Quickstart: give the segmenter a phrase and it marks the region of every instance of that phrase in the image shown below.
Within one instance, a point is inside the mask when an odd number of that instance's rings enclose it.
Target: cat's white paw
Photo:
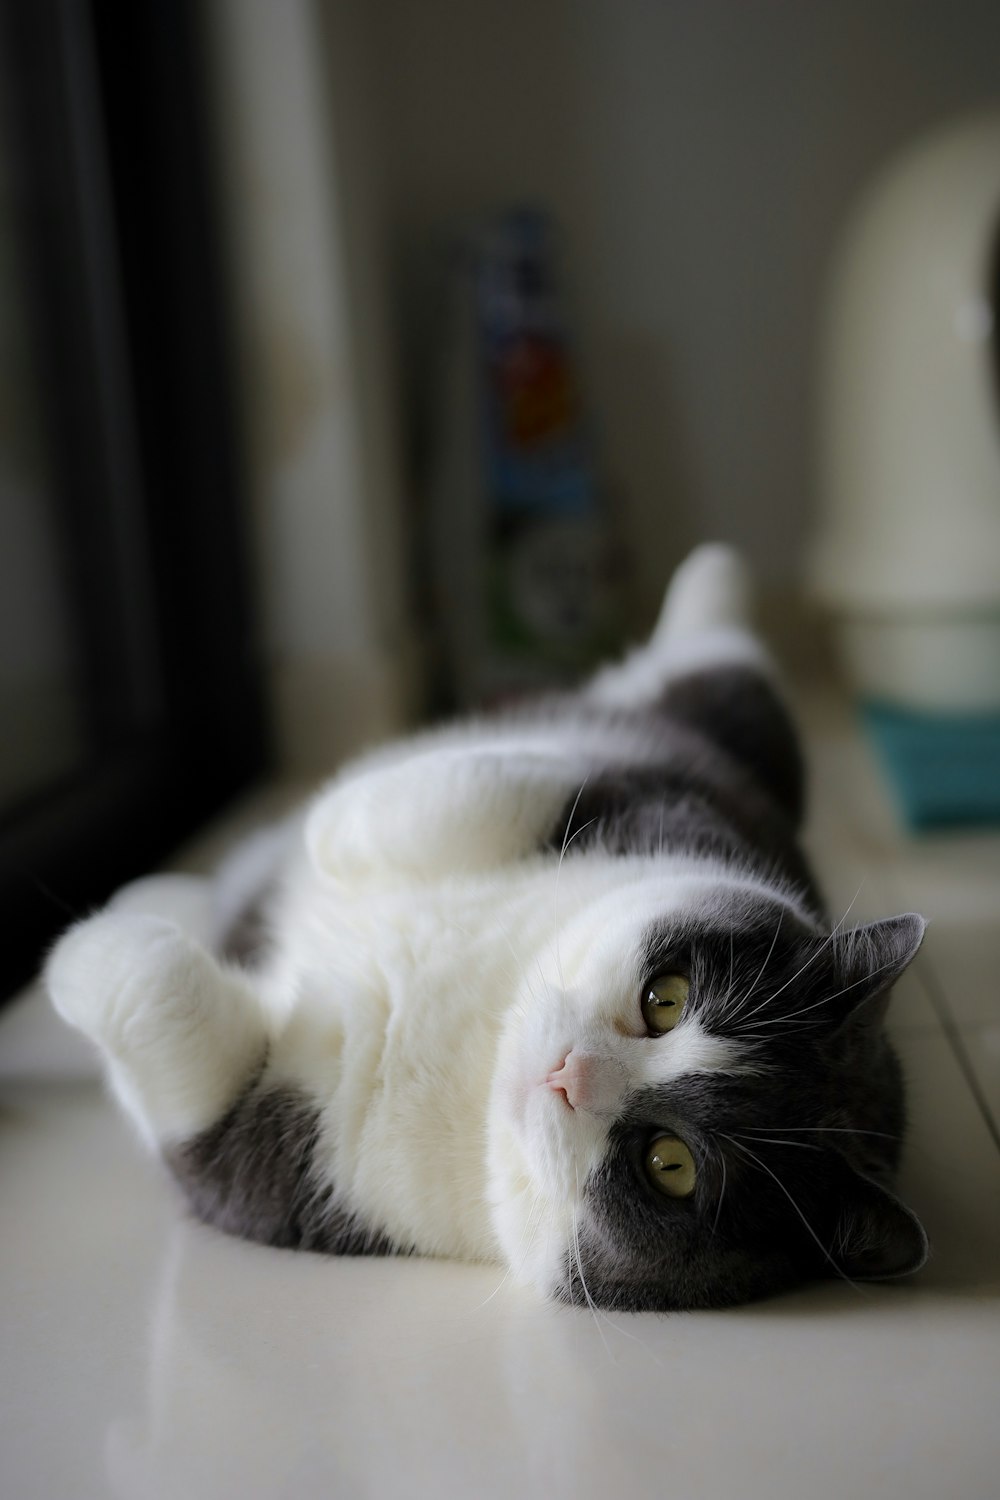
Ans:
[[[109,910],[77,924],[58,942],[45,967],[45,982],[54,1007],[66,1022],[115,1054],[120,1051],[139,1018],[158,1006],[165,991],[176,993],[178,973],[192,964],[193,947],[173,923],[150,915]]]
[[[217,1119],[267,1053],[267,1036],[257,998],[237,976],[221,971],[209,953],[168,920],[145,913],[111,908],[71,929],[55,947],[46,968],[45,979],[54,1007],[67,1022],[101,1046],[114,1092],[149,1144],[193,1136]]]

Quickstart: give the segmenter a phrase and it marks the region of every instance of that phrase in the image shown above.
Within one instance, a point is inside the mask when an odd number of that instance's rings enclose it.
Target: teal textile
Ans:
[[[870,703],[862,705],[863,718],[896,797],[897,805],[907,825],[913,830],[1000,823],[1000,712],[972,714],[930,714]]]

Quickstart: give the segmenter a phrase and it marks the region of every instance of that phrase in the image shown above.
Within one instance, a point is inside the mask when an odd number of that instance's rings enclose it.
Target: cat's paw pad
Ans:
[[[144,914],[108,911],[79,923],[63,936],[50,956],[45,971],[45,983],[55,1009],[66,1022],[114,1052],[124,1043],[128,1029],[139,1015],[156,1005],[164,990],[164,977],[191,961],[191,945],[173,923]]]

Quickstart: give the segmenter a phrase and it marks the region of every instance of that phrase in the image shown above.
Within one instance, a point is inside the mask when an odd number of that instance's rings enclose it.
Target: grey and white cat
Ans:
[[[676,573],[651,642],[571,695],[434,731],[367,756],[340,773],[299,817],[234,862],[217,887],[187,879],[142,881],[61,939],[46,976],[56,1010],[99,1045],[117,1098],[206,1222],[268,1244],[337,1253],[415,1253],[500,1263],[548,1296],[631,1310],[726,1305],[827,1275],[878,1279],[913,1272],[927,1256],[924,1230],[890,1190],[903,1128],[902,1077],[881,1025],[890,987],[919,949],[925,922],[909,914],[848,931],[831,928],[796,838],[804,792],[799,749],[764,652],[748,628],[744,570],[728,549],[703,546]],[[252,915],[265,934],[251,962],[230,956]]]

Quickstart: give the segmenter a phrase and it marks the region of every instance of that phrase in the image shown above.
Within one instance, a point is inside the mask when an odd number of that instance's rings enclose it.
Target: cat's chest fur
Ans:
[[[277,1012],[291,1013],[275,1044],[273,1069],[307,1090],[322,1112],[322,1152],[330,1177],[360,1215],[384,1226],[399,1241],[469,1258],[495,1259],[500,1252],[489,1198],[488,1155],[497,1131],[494,1096],[499,1047],[508,1022],[530,1008],[545,1006],[547,993],[560,984],[573,954],[561,952],[557,934],[627,888],[638,892],[651,876],[651,862],[615,860],[596,854],[562,864],[550,854],[472,878],[437,880],[389,877],[354,888],[323,881],[307,869],[292,883],[280,921],[281,945],[273,959],[266,989]],[[557,1060],[538,1053],[538,1072]],[[655,883],[669,879],[660,861]]]
[[[489,1103],[498,1037],[511,1006],[527,1000],[525,976],[551,940],[553,873],[540,861],[534,870],[516,869],[462,881],[375,880],[358,889],[326,882],[304,869],[291,886],[280,920],[281,943],[271,962],[266,990],[276,1013],[290,1015],[275,1044],[275,1072],[305,1087],[322,1111],[322,1141],[330,1176],[359,1213],[386,1226],[399,1242],[436,1245],[442,1253],[489,1259],[498,1253],[484,1192]]]

